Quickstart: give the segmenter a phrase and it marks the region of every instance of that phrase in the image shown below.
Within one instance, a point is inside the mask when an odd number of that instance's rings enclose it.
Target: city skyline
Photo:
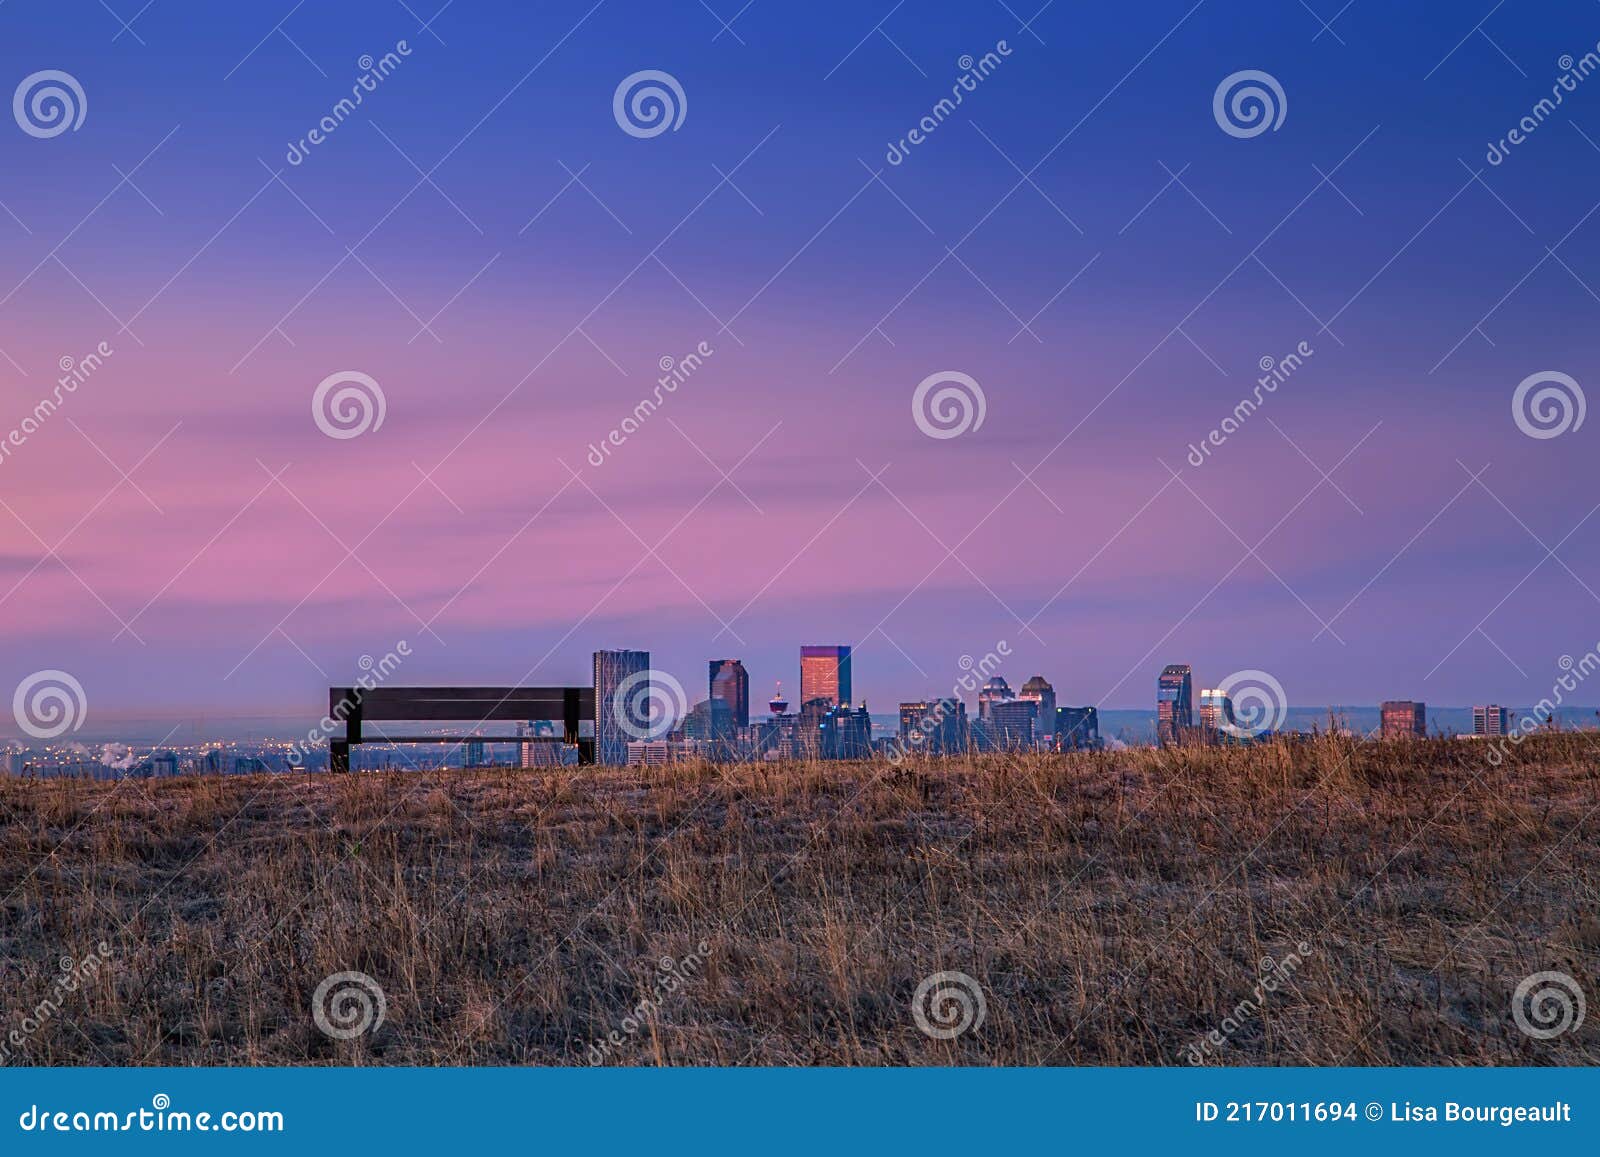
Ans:
[[[686,704],[691,707],[703,699],[728,697],[729,707],[737,719],[742,705],[746,724],[767,713],[767,695],[760,693],[761,680],[775,688],[804,686],[804,651],[845,651],[845,668],[852,669],[848,645],[822,647],[791,644],[791,650],[801,653],[798,660],[791,654],[788,671],[752,671],[741,657],[727,657],[687,663],[688,671],[709,669],[709,675],[678,677],[678,669],[651,662],[652,649],[591,652],[585,667],[592,683],[598,656],[640,656],[623,674],[652,672],[684,687]],[[932,680],[904,679],[877,696],[855,695],[844,702],[846,706],[874,705],[873,716],[892,717],[900,705],[923,695],[930,703],[953,694],[980,719],[991,689],[997,702],[1023,700],[1069,703],[1076,697],[1060,694],[1049,671],[1008,660],[994,670],[993,676],[965,691],[934,686]],[[1154,681],[1143,680],[1157,692],[1140,700],[1108,704],[1085,701],[1085,705],[1120,713],[1147,712],[1159,726],[1162,719],[1162,683],[1175,670],[1189,709],[1179,716],[1180,727],[1211,726],[1203,721],[1209,696],[1213,705],[1226,700],[1225,718],[1230,717],[1234,706],[1224,690],[1204,687],[1192,664],[1183,663],[1154,668]],[[1382,699],[1371,696],[1332,701],[1297,699],[1285,691],[1282,702],[1293,711],[1353,709],[1378,711],[1383,716],[1415,707],[1418,720],[1416,730],[1425,731],[1428,710],[1469,711],[1482,708],[1486,696],[1479,694],[1458,702]],[[300,719],[314,708],[284,708],[233,713],[213,710],[149,711],[95,707],[94,716],[111,720],[249,720]],[[1580,694],[1562,704],[1567,711],[1600,711],[1600,692],[1592,705]],[[804,704],[803,696],[783,693],[789,711],[797,713]],[[433,685],[430,680],[405,678],[403,673],[394,679],[394,686]],[[975,668],[965,654],[952,669],[959,678]],[[459,681],[463,685],[488,685],[488,679],[472,677]],[[1600,654],[1599,643],[1585,658],[1592,664]],[[1218,664],[1208,664],[1203,673],[1209,677],[1217,674]],[[1270,675],[1253,668],[1232,675]],[[1554,675],[1566,679],[1569,666],[1561,666]],[[1530,705],[1548,697],[1552,690],[1547,687]],[[715,689],[719,671],[725,681],[721,692]],[[1410,724],[1394,723],[1395,730],[1414,730]],[[0,740],[8,736],[7,726],[0,726]],[[1588,675],[1580,675],[1575,684],[1581,687]],[[1018,688],[1010,685],[1012,677],[1020,680]],[[1042,681],[1042,690],[1028,686]],[[1501,710],[1517,711],[1519,707],[1509,706]]]
[[[505,34],[490,37],[452,9],[431,34],[393,3],[295,15],[281,39],[235,9],[189,25],[155,5],[146,15],[165,68],[126,37],[84,37],[74,21],[0,11],[16,59],[72,72],[93,108],[78,128],[46,140],[4,124],[0,232],[11,260],[0,293],[0,687],[47,668],[72,672],[101,714],[294,713],[404,638],[411,681],[574,682],[588,671],[586,638],[647,639],[659,663],[686,676],[713,654],[739,653],[763,693],[780,671],[797,708],[790,639],[841,638],[853,648],[857,700],[945,693],[961,660],[1009,641],[1013,683],[1045,670],[1062,702],[1141,707],[1151,666],[1184,654],[1211,671],[1276,671],[1296,703],[1539,701],[1565,657],[1586,652],[1600,545],[1584,485],[1593,424],[1545,439],[1518,427],[1513,394],[1539,374],[1584,375],[1600,241],[1583,180],[1600,172],[1589,88],[1498,162],[1484,153],[1523,113],[1523,81],[1595,38],[1576,13],[1491,21],[1498,54],[1441,1],[1381,18],[1353,7],[1338,23],[1365,47],[1348,52],[1299,11],[1250,2],[1225,16],[1185,1],[1124,13],[1043,14],[1034,38],[998,4],[894,15],[879,38],[850,4],[824,3],[794,35],[793,14],[756,6],[739,18],[760,53],[674,14],[492,6]],[[651,66],[675,75],[693,106],[677,129],[642,140],[613,119],[617,83]],[[1212,95],[1231,70],[1272,73],[1292,106],[1280,128],[1243,140],[1217,124]],[[915,391],[955,373],[981,387],[983,418],[957,437],[930,437],[912,418]],[[963,55],[985,56],[1006,41],[981,86],[925,142],[886,156],[943,92]],[[359,437],[329,436],[312,417],[315,392],[377,383],[385,405]],[[372,55],[397,62],[335,133],[300,147]]]

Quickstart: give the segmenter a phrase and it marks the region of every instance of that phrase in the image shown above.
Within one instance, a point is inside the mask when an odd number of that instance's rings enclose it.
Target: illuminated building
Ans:
[[[1383,738],[1425,737],[1427,733],[1425,704],[1418,701],[1384,701],[1381,706],[1381,716],[1380,733]]]
[[[1158,679],[1157,706],[1157,738],[1160,745],[1178,745],[1193,727],[1192,706],[1192,673],[1189,664],[1172,664],[1165,667]]]
[[[997,675],[988,680],[978,693],[978,719],[987,721],[991,709],[995,704],[1012,701],[1015,696],[1006,680]]]
[[[835,706],[849,706],[853,702],[851,682],[851,648],[846,645],[807,645],[801,647],[801,689],[800,700],[802,708],[812,700],[822,699]]]
[[[1034,717],[1033,732],[1036,741],[1047,741],[1053,739],[1057,705],[1053,686],[1041,675],[1034,675],[1025,682],[1018,693],[1018,699],[1034,704]]]
[[[1235,725],[1235,717],[1231,698],[1225,689],[1201,689],[1198,710],[1201,729],[1208,739],[1215,739],[1219,736],[1231,734],[1230,728]]]

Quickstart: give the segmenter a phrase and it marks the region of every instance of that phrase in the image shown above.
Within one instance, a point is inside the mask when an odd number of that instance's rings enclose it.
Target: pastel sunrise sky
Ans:
[[[0,461],[0,687],[47,667],[73,672],[100,712],[316,711],[361,662],[409,642],[403,682],[585,683],[596,647],[641,647],[701,699],[708,657],[743,657],[756,701],[796,682],[800,643],[853,643],[856,694],[876,709],[953,686],[962,660],[1008,643],[1011,684],[1043,672],[1065,703],[1147,706],[1164,662],[1194,663],[1198,688],[1246,667],[1273,672],[1298,706],[1412,697],[1443,704],[1535,702],[1600,636],[1600,527],[1592,478],[1600,418],[1536,439],[1513,420],[1512,393],[1531,374],[1557,370],[1592,390],[1600,303],[1600,78],[1583,81],[1494,166],[1485,156],[1600,38],[1600,6],[1540,4],[1518,8],[1417,2],[1313,12],[1279,0],[1121,5],[962,3],[687,3],[374,0],[210,4],[192,0],[100,3],[14,0],[0,8],[5,91],[42,69],[76,77],[88,106],[80,127],[43,139],[0,117],[0,439],[52,394],[62,361],[108,345],[105,362]],[[1271,73],[1286,95],[1282,124],[1252,137],[1227,134],[1212,112],[1218,83],[1245,69]],[[617,85],[641,69],[670,73],[685,94],[680,126],[647,138],[626,133],[612,110]],[[985,397],[983,425],[934,439],[913,420],[912,391],[941,370],[969,374]],[[312,392],[340,370],[370,375],[386,400],[382,426],[332,438],[313,421]],[[1254,388],[1261,364],[1304,344],[1312,354],[1197,467],[1189,454]],[[589,452],[653,393],[661,362],[704,344],[714,352],[596,467]],[[295,165],[287,157],[377,58],[407,42],[399,65]],[[1002,40],[1008,53],[898,164],[886,156]]]

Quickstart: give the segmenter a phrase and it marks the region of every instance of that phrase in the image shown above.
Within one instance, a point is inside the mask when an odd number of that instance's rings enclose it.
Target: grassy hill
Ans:
[[[58,1064],[1538,1064],[1600,1061],[1600,735],[1571,732],[1531,736],[1493,767],[1481,742],[1437,740],[1385,745],[1334,738],[1261,747],[866,763],[199,778],[105,782],[0,779],[0,1014],[6,1064]],[[1530,1036],[1512,1019],[1513,990],[1539,971],[1564,972],[1589,1000],[1586,1022],[1548,1040]],[[345,1041],[316,1027],[312,998],[328,976],[359,971],[382,991],[383,1020]],[[363,981],[339,980],[322,1002],[333,1027],[374,1021],[378,1000]]]

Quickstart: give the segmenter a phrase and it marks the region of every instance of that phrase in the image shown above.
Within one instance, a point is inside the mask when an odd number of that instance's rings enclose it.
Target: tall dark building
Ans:
[[[650,703],[649,671],[650,657],[648,651],[596,651],[593,656],[595,717],[594,723],[596,763],[608,766],[627,766],[628,742],[652,738],[652,721],[641,713]]]
[[[801,705],[795,727],[794,756],[805,761],[823,758],[822,733],[825,719],[836,705],[827,698],[818,697],[806,701]]]
[[[1098,713],[1096,707],[1065,707],[1057,707],[1055,729],[1057,744],[1060,750],[1097,750],[1101,746],[1098,731]]]
[[[1165,667],[1158,679],[1157,706],[1157,738],[1160,745],[1178,745],[1193,727],[1192,704],[1192,672],[1189,664],[1172,664]]]
[[[1026,700],[1013,699],[990,704],[987,718],[983,722],[987,745],[998,750],[1023,750],[1032,746],[1034,734],[1033,727],[1036,705]]]
[[[1381,720],[1380,733],[1383,738],[1424,737],[1427,733],[1425,704],[1417,701],[1384,701],[1381,706]]]
[[[871,722],[865,706],[853,710],[843,706],[834,706],[822,718],[819,728],[819,754],[822,759],[863,759],[871,756]]]
[[[795,714],[784,712],[774,712],[771,716],[757,724],[754,757],[761,759],[788,759],[796,757],[798,742],[799,720]]]
[[[731,709],[723,699],[710,698],[695,705],[684,718],[682,726],[683,739],[700,741],[705,744],[701,752],[716,760],[731,760],[737,758],[739,733],[734,724]]]
[[[720,659],[709,661],[709,698],[726,702],[731,712],[734,725],[740,728],[748,727],[750,721],[749,700],[749,681],[747,673],[741,661],[737,659]]]
[[[806,645],[801,647],[801,685],[800,702],[803,706],[816,699],[824,699],[834,706],[849,706],[853,703],[851,681],[851,648],[847,645]]]
[[[902,750],[909,754],[951,754],[966,751],[968,746],[968,722],[965,702],[955,698],[900,703],[900,738]]]

